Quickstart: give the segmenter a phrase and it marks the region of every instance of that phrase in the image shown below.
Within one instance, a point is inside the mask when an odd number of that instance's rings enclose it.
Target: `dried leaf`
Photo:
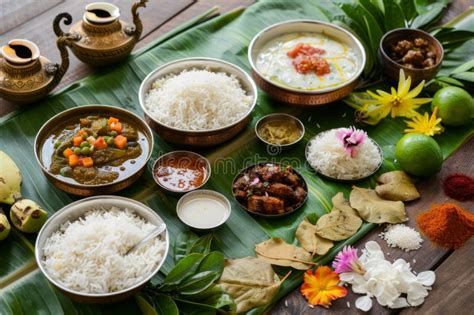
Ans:
[[[342,193],[338,193],[332,198],[333,208],[331,212],[320,217],[316,224],[316,229],[319,236],[334,241],[344,240],[355,234],[362,224],[362,221],[358,215],[358,213],[351,208],[349,204],[345,199]]]
[[[368,222],[380,224],[381,223],[400,223],[407,220],[404,203],[400,201],[391,201],[380,198],[374,190],[361,188],[354,186],[350,194],[350,205],[357,210],[361,218],[362,218]]]
[[[378,185],[375,189],[377,195],[384,199],[396,201],[409,201],[417,199],[421,196],[420,195],[412,181],[410,177],[403,171],[393,171],[382,174],[377,180]]]
[[[345,198],[342,192],[338,192],[332,199],[333,207],[332,211],[334,211],[334,209],[337,209],[346,213],[349,215],[353,215],[359,217],[359,216],[358,212],[351,207],[349,202]]]
[[[325,239],[316,234],[316,226],[312,224],[305,218],[301,224],[297,228],[295,235],[302,247],[313,255],[315,254],[320,255],[325,255],[333,246],[333,241]]]
[[[308,270],[311,266],[316,264],[311,261],[311,254],[302,248],[289,244],[279,238],[272,238],[256,245],[256,253],[258,257],[273,265],[286,266],[301,270]]]
[[[281,282],[269,263],[260,259],[251,257],[235,259],[226,260],[223,273],[219,281],[219,285],[233,298],[237,306],[237,313],[245,312],[255,307],[267,304],[279,290]]]

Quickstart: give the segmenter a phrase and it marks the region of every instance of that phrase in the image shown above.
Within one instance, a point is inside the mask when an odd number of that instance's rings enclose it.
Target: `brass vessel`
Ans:
[[[19,39],[12,39],[8,44],[1,47],[0,66],[0,97],[12,102],[23,104],[34,102],[48,95],[58,84],[69,67],[69,58],[66,46],[73,39],[69,36],[60,36],[57,40],[57,46],[60,51],[61,59],[61,65],[52,62],[44,56],[41,56],[38,46],[29,40]]]
[[[72,26],[68,33],[74,37],[73,41],[69,42],[69,46],[78,59],[92,66],[103,66],[115,63],[127,57],[130,53],[140,38],[143,28],[141,20],[137,11],[139,7],[145,7],[148,0],[142,0],[132,5],[133,25],[130,25],[119,19],[120,15],[119,8],[111,3],[99,2],[92,3],[87,5],[83,18]],[[53,27],[54,31],[58,37],[66,35],[60,28],[60,23],[64,18],[64,24],[70,25],[72,21],[72,16],[68,13],[61,13],[53,20]]]

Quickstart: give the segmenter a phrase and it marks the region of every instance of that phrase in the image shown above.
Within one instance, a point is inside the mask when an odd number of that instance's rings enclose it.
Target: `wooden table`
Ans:
[[[473,314],[474,300],[472,286],[474,279],[474,239],[470,240],[465,246],[456,251],[448,251],[435,247],[426,239],[422,248],[414,252],[406,253],[398,249],[390,248],[378,237],[383,227],[379,227],[359,241],[356,245],[360,249],[368,240],[377,240],[389,259],[403,258],[411,263],[414,270],[418,272],[430,269],[436,271],[437,279],[432,291],[421,307],[401,310],[401,314]],[[180,24],[218,4],[222,13],[237,7],[250,5],[254,0],[235,0],[229,1],[219,0],[151,0],[141,14],[145,28],[137,48],[141,47]],[[29,38],[37,43],[44,54],[54,61],[59,60],[59,54],[53,47],[55,35],[52,30],[51,22],[56,14],[66,11],[72,14],[75,20],[79,19],[84,6],[88,1],[46,0],[42,6],[30,6],[36,10],[36,14],[24,14],[29,18],[26,22],[0,35],[0,45],[13,38]],[[407,225],[414,226],[416,215],[429,208],[431,204],[449,201],[442,191],[440,183],[445,176],[454,172],[461,172],[474,175],[474,164],[471,159],[474,154],[474,139],[471,139],[449,158],[444,163],[442,171],[435,177],[416,183],[423,198],[407,205],[407,209],[410,219]],[[327,314],[357,313],[354,304],[357,295],[351,293],[347,298],[337,300],[330,309],[310,308],[297,289],[279,302],[271,313],[276,314]],[[68,85],[96,71],[80,62],[72,55],[70,68],[57,89]],[[441,22],[445,22],[462,12],[471,4],[472,0],[454,0]],[[17,109],[15,105],[0,99],[0,117]],[[370,314],[385,314],[399,312],[381,307],[375,302]],[[111,0],[122,7],[127,7],[129,1],[121,0]],[[474,209],[474,202],[461,204],[467,209]],[[130,13],[122,9],[124,19],[130,20]]]

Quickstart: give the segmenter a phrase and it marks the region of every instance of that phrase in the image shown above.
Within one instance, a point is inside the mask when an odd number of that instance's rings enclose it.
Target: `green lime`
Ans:
[[[395,149],[395,156],[403,170],[412,175],[422,177],[426,177],[434,174],[440,171],[443,161],[442,151],[436,141],[430,137],[419,133],[412,133],[403,136],[398,142]]]
[[[450,126],[459,126],[471,123],[471,116],[474,112],[474,105],[472,101],[472,98],[468,92],[458,87],[451,86],[449,87],[445,87],[437,91],[433,98],[432,105],[432,111],[436,107],[440,108],[438,115],[442,120],[442,124]]]

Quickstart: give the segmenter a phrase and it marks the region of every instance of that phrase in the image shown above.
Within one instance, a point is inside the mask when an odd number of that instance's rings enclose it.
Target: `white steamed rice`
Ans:
[[[155,225],[151,224],[127,209],[123,210],[115,207],[109,210],[94,209],[86,213],[84,217],[72,222],[68,222],[64,224],[46,240],[43,250],[43,262],[48,274],[68,288],[78,292],[91,293],[106,293],[119,291],[130,287],[138,283],[151,274],[156,265],[162,260],[165,250],[165,242],[158,237],[125,257],[124,253],[154,229]]]
[[[193,131],[214,129],[224,127],[236,122],[244,116],[250,109],[252,102],[252,97],[246,94],[235,76],[220,72],[193,69],[188,71],[184,71],[177,75],[169,75],[154,82],[145,99],[145,106],[152,118],[169,127]]]
[[[338,129],[331,129],[317,136],[310,141],[307,154],[307,159],[310,165],[324,175],[335,178],[348,180],[361,178],[369,175],[376,170],[381,162],[381,155],[377,146],[370,138],[366,139],[363,144],[359,147],[357,155],[353,158],[347,153],[337,136]]]

